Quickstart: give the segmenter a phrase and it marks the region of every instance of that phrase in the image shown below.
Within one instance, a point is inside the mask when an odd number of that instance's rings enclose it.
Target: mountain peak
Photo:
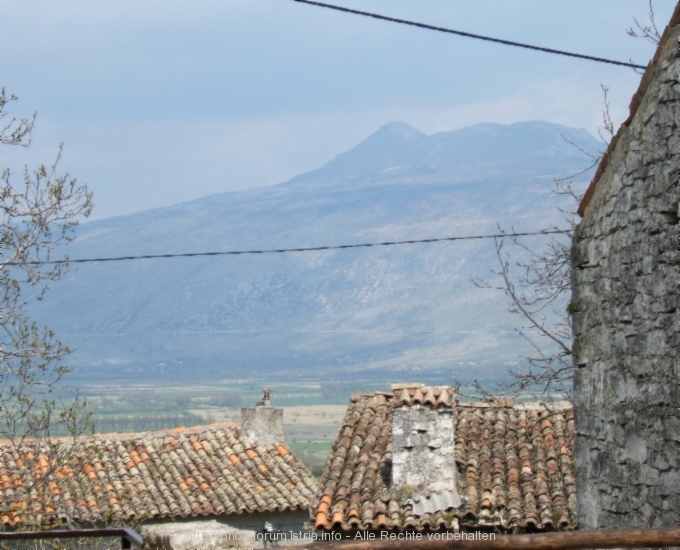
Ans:
[[[425,137],[427,137],[427,135],[406,123],[399,121],[395,121],[383,125],[375,132],[364,141],[367,141],[376,138],[385,139],[383,138],[390,137],[405,140],[415,139]]]
[[[94,265],[55,284],[44,300],[34,306],[37,321],[67,335],[79,352],[68,360],[89,385],[111,379],[135,381],[201,379],[205,380],[267,377],[307,379],[323,369],[333,369],[335,379],[370,376],[379,381],[406,368],[420,368],[439,380],[465,374],[470,367],[455,367],[451,358],[485,364],[489,381],[499,377],[497,366],[527,352],[521,339],[515,337],[502,293],[493,297],[469,284],[470,279],[497,262],[492,242],[469,241],[456,244],[357,249],[299,254],[276,254],[173,261],[118,262],[101,269]],[[553,177],[579,172],[589,158],[561,138],[562,134],[587,149],[599,143],[585,132],[545,123],[530,122],[507,126],[489,124],[427,136],[402,123],[386,125],[356,147],[318,170],[297,179],[302,185],[268,187],[209,197],[190,203],[82,225],[68,251],[72,257],[79,258],[209,250],[251,250],[414,239],[493,232],[497,224],[533,231],[563,222],[563,216],[555,207],[568,208],[570,197],[553,195]]]
[[[379,173],[388,172],[393,176],[395,170],[428,173],[434,170],[448,171],[448,179],[461,177],[463,172],[478,175],[508,171],[515,173],[541,172],[550,175],[558,167],[551,161],[546,164],[537,163],[537,159],[551,159],[556,155],[560,158],[569,159],[584,155],[568,142],[576,143],[585,150],[597,150],[599,143],[583,129],[576,129],[541,121],[528,121],[506,125],[486,123],[455,130],[436,133],[430,136],[403,122],[391,122],[384,125],[350,150],[340,154],[320,168],[294,178],[287,183],[317,182],[325,184],[330,181],[356,181],[374,178]]]

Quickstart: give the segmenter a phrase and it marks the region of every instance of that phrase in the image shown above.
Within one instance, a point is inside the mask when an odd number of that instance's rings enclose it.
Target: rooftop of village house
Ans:
[[[462,403],[452,387],[427,387],[420,384],[397,384],[391,392],[353,393],[344,419],[331,451],[311,513],[317,529],[407,529],[428,530],[486,528],[507,531],[561,530],[576,528],[576,494],[573,458],[574,416],[571,403],[515,403],[505,400]],[[394,424],[395,414],[400,408],[419,409],[426,408],[450,415],[452,443],[450,465],[455,481],[452,487],[437,487],[436,482],[419,493],[406,483],[399,487],[394,478],[396,456]],[[431,437],[440,439],[433,445],[425,438],[434,456],[445,454],[446,441],[435,432]],[[415,436],[428,431],[428,426],[410,425]],[[418,443],[410,440],[407,452]]]

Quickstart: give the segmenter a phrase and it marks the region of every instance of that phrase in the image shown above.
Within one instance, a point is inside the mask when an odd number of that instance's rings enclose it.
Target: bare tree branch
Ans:
[[[603,92],[603,101],[604,105],[602,111],[602,125],[597,130],[599,137],[605,145],[608,145],[614,134],[614,125],[611,118],[609,109],[610,105],[608,98],[609,87],[601,83],[601,88]],[[603,136],[604,131],[608,137]]]
[[[577,224],[576,209],[582,198],[582,191],[575,187],[574,180],[599,164],[603,153],[599,151],[591,152],[563,136],[564,140],[583,153],[588,160],[586,167],[571,175],[555,179],[554,194],[571,198],[572,208],[558,207],[559,212],[564,213],[564,223],[547,229],[560,231],[540,248],[536,248],[515,237],[509,236],[495,239],[497,267],[490,272],[496,277],[493,282],[477,277],[472,281],[477,287],[501,290],[508,297],[508,311],[518,316],[523,322],[516,330],[529,345],[531,352],[524,357],[518,368],[510,369],[513,381],[501,387],[501,391],[517,397],[526,392],[543,400],[550,397],[553,391],[569,394],[573,370],[571,352],[572,344],[570,296],[570,253],[572,236]],[[603,97],[602,126],[597,131],[606,146],[614,132],[614,125],[609,112],[608,87],[602,84]],[[515,233],[514,228],[506,232],[499,226],[499,233]]]
[[[634,26],[629,27],[626,31],[629,36],[636,38],[641,38],[655,45],[658,45],[661,39],[661,35],[656,25],[652,0],[648,0],[648,24],[644,25],[639,22],[637,18],[633,17]]]
[[[6,96],[5,87],[0,87],[0,121],[2,121],[0,128],[0,145],[17,145],[25,147],[30,146],[32,138],[32,132],[34,125],[36,116],[35,112],[31,119],[23,119],[9,118],[6,122],[2,119],[7,119],[8,115],[6,108],[7,104],[18,99],[15,95]]]
[[[48,327],[39,327],[26,313],[26,291],[31,292],[40,301],[49,283],[62,277],[68,265],[51,266],[45,264],[57,247],[73,239],[73,230],[79,220],[89,215],[92,208],[92,197],[86,186],[58,170],[62,149],[60,145],[55,161],[48,165],[41,165],[33,170],[25,169],[23,176],[17,183],[9,168],[0,171],[0,439],[4,440],[3,455],[30,475],[13,481],[14,491],[23,497],[14,501],[28,503],[29,508],[0,511],[20,521],[22,526],[33,529],[44,528],[41,516],[30,507],[30,503],[42,502],[41,509],[49,509],[52,496],[51,488],[56,478],[67,476],[68,466],[91,426],[86,401],[76,393],[74,400],[66,401],[60,395],[63,379],[70,369],[62,362],[71,352]],[[30,146],[35,119],[18,119],[9,117],[6,107],[17,97],[7,95],[3,87],[0,91],[0,146]]]

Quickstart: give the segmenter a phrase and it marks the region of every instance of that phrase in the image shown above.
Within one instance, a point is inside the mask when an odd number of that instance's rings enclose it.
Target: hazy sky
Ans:
[[[624,118],[640,77],[633,70],[515,49],[301,5],[290,0],[120,0],[104,2],[3,0],[0,15],[0,85],[21,98],[11,107],[16,116],[39,112],[34,144],[29,152],[0,148],[0,165],[16,167],[34,161],[50,162],[60,141],[65,143],[63,167],[95,191],[95,219],[181,202],[214,193],[277,183],[318,166],[360,141],[386,122],[402,120],[429,134],[482,122],[508,123],[525,120],[546,120],[595,132],[601,117],[601,82],[610,86],[611,112],[617,126]],[[633,17],[647,21],[646,0],[346,0],[328,0],[334,3],[402,18],[561,49],[646,64],[655,46],[625,35]],[[677,0],[654,1],[659,29],[664,29]]]

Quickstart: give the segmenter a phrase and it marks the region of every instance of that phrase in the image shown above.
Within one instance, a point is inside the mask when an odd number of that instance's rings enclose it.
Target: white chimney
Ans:
[[[284,442],[283,417],[283,408],[271,407],[271,389],[266,387],[263,391],[263,399],[257,403],[255,407],[245,407],[241,409],[241,429],[246,436],[252,441],[256,441],[263,445]]]
[[[456,401],[455,391],[449,387],[436,388],[426,387],[421,384],[397,384],[393,386],[394,396],[393,422],[392,435],[393,442],[392,473],[392,487],[406,499],[418,500],[429,497],[435,493],[446,493],[448,497],[447,502],[457,507],[461,504],[456,488],[455,469],[453,405]]]

